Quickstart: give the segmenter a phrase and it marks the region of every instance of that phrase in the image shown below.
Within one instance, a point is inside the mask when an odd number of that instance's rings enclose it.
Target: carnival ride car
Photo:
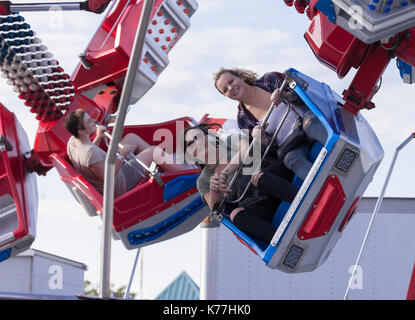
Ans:
[[[21,15],[12,10],[40,10],[48,4],[33,4],[29,7],[9,5],[5,16],[0,17],[1,62],[4,75],[39,121],[39,127],[33,149],[29,148],[24,132],[13,114],[1,105],[1,128],[2,186],[0,223],[0,262],[30,247],[34,239],[37,211],[37,202],[35,174],[44,175],[55,166],[61,178],[89,215],[102,215],[103,196],[92,187],[72,166],[66,155],[66,144],[69,136],[64,127],[64,113],[82,107],[98,122],[107,125],[111,116],[117,112],[117,104],[132,51],[132,36],[137,28],[144,2],[137,0],[115,1],[81,58],[81,62],[71,77],[67,75]],[[129,249],[165,240],[191,230],[199,224],[208,213],[197,192],[196,183],[199,169],[190,169],[177,173],[161,173],[148,177],[133,190],[117,198],[114,205],[113,236],[122,240],[125,246]],[[152,87],[160,74],[168,64],[168,53],[190,26],[190,18],[198,7],[194,0],[176,1],[158,1],[154,4],[130,103],[134,103]],[[153,141],[155,132],[161,128],[175,136],[177,130],[182,130],[193,122],[191,118],[186,117],[155,125],[127,126],[123,134],[134,132],[151,144],[160,143]],[[87,7],[90,11],[101,12],[110,1],[88,1],[77,5],[78,9]],[[173,141],[171,152],[175,152],[177,142]],[[75,9],[73,2],[69,8],[64,5],[64,9]]]
[[[357,205],[383,158],[383,150],[374,132],[362,115],[354,115],[343,108],[344,100],[327,85],[317,81],[291,68],[286,75],[286,80],[305,104],[320,120],[327,132],[327,139],[324,145],[315,141],[308,158],[314,165],[303,182],[295,175],[293,182],[300,190],[291,204],[282,202],[276,212],[272,222],[277,230],[270,244],[264,243],[247,235],[234,226],[224,214],[222,221],[236,236],[265,262],[268,267],[292,273],[312,271],[326,260],[356,210]]]
[[[311,271],[325,261],[353,214],[358,201],[372,178],[383,156],[383,151],[372,129],[359,112],[362,108],[374,108],[372,98],[379,88],[377,84],[384,70],[393,57],[398,57],[402,76],[410,82],[412,74],[408,71],[414,63],[413,26],[412,11],[403,11],[414,7],[413,2],[398,6],[390,6],[394,16],[387,16],[388,12],[375,10],[378,15],[371,21],[392,21],[367,32],[353,32],[342,23],[348,1],[284,1],[289,5],[294,4],[298,12],[306,11],[312,21],[305,37],[319,61],[331,68],[342,78],[353,67],[359,69],[349,87],[341,98],[327,86],[293,69],[288,72],[290,86],[322,122],[328,133],[328,139],[324,145],[315,144],[310,156],[315,163],[305,181],[293,180],[301,188],[292,205],[282,204],[278,210],[274,222],[278,229],[270,245],[264,244],[243,234],[225,218],[221,221],[266,262],[269,267],[291,272]],[[40,122],[33,151],[19,146],[21,134],[11,135],[7,125],[2,125],[1,155],[3,162],[2,212],[0,218],[11,217],[19,223],[0,231],[0,262],[29,247],[34,238],[33,228],[36,215],[34,203],[36,188],[34,183],[26,195],[17,193],[11,185],[18,183],[28,186],[35,173],[45,175],[53,166],[89,215],[102,214],[102,196],[71,165],[66,155],[66,142],[70,138],[63,125],[65,113],[80,108],[85,109],[97,122],[108,125],[112,115],[116,114],[120,95],[132,52],[132,37],[137,28],[143,0],[115,0],[83,55],[72,76],[67,75],[17,11],[40,10],[47,5],[18,6],[6,1],[0,4],[1,63],[4,74]],[[177,173],[154,173],[131,191],[115,200],[113,235],[121,240],[129,250],[177,236],[194,228],[209,214],[197,192],[195,183],[199,170],[193,169]],[[190,18],[198,7],[194,0],[158,0],[154,3],[130,103],[135,103],[151,88],[168,63],[168,53],[190,26]],[[159,124],[138,126],[127,126],[124,133],[135,132],[150,144],[156,144],[152,137],[158,129],[167,129],[175,135],[181,130],[195,123],[192,118],[182,118]],[[111,1],[91,0],[62,7],[70,10],[82,9],[102,13]],[[406,21],[395,28],[387,27],[392,23],[395,27],[397,15],[405,16]],[[12,120],[18,125],[14,117],[2,105],[2,113]],[[362,10],[364,17],[371,8]],[[176,127],[177,122],[184,124],[180,129]],[[175,142],[173,152],[177,151]]]

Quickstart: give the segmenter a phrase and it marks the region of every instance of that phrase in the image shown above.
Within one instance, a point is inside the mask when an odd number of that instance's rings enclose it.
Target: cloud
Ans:
[[[195,14],[199,15],[201,14],[208,15],[216,12],[221,11],[224,9],[224,5],[223,0],[204,0],[198,2],[198,9]]]
[[[291,40],[290,35],[277,29],[267,30],[261,30],[244,27],[229,27],[225,28],[207,28],[197,32],[190,31],[182,39],[180,45],[175,50],[173,56],[186,57],[177,62],[182,67],[187,67],[193,65],[199,65],[202,63],[215,61],[223,65],[238,65],[247,63],[247,61],[270,61],[271,57],[275,54],[275,48],[282,47],[290,44]]]
[[[202,0],[192,22],[192,26],[169,54],[170,65],[160,76],[155,86],[131,110],[127,117],[127,123],[131,124],[160,122],[184,116],[191,116],[198,120],[207,112],[213,117],[236,117],[236,103],[221,96],[213,86],[212,75],[221,66],[250,68],[259,73],[271,71],[282,71],[292,67],[328,84],[339,93],[348,86],[355,71],[351,71],[345,79],[338,79],[335,73],[318,62],[302,37],[307,21],[305,17],[290,13],[294,8],[287,8],[279,1],[244,1]],[[87,263],[89,268],[85,278],[94,282],[98,282],[101,232],[99,219],[87,217],[82,208],[74,199],[53,170],[45,177],[38,178],[40,196],[38,230],[35,248]],[[385,72],[382,88],[375,97],[376,109],[362,112],[376,132],[387,155],[370,187],[372,194],[377,195],[395,147],[414,130],[415,109],[413,105],[413,86],[403,84],[393,63]],[[191,233],[145,249],[144,280],[145,297],[152,298],[184,269],[198,282],[200,274],[200,227]],[[77,62],[77,55],[82,52],[98,26],[102,16],[76,12],[64,12],[63,30],[49,28],[48,14],[36,13],[24,13],[26,20],[70,75]],[[33,144],[38,123],[3,79],[0,85],[1,102],[15,114],[26,130]],[[127,251],[120,242],[113,242],[111,279],[117,286],[127,283],[136,251]],[[410,193],[413,188],[408,173],[412,172],[410,160],[404,160],[400,168],[404,173],[399,180],[399,185],[390,191],[401,195],[404,188]],[[402,157],[413,159],[413,148],[409,145]]]

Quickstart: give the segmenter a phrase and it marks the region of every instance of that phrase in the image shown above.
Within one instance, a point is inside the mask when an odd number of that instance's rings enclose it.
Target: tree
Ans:
[[[113,288],[116,286],[113,284],[111,284],[111,289],[112,297],[117,298],[123,298],[126,287],[126,285],[122,286],[117,289]],[[89,280],[85,280],[84,283],[84,292],[86,295],[99,296],[98,290],[95,288],[88,288],[91,286],[91,282]],[[134,299],[136,297],[136,293],[134,293],[130,292],[130,296],[129,297],[130,299]]]
[[[127,286],[126,285],[122,286],[117,289],[114,290],[114,284],[111,284],[111,290],[113,297],[119,298],[123,298],[124,297],[124,293],[126,289]],[[134,293],[130,292],[129,297],[129,299],[134,299],[136,295],[136,293]]]
[[[87,288],[91,285],[91,282],[89,280],[85,280],[84,283],[84,293],[87,295],[97,296],[99,295],[97,289],[95,288],[90,288],[92,289]]]

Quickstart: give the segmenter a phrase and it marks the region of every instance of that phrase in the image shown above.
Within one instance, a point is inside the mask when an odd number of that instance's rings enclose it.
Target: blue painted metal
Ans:
[[[331,0],[320,0],[315,4],[315,8],[319,10],[321,12],[328,17],[328,18],[332,23],[336,23],[336,16],[333,4]]]
[[[201,197],[199,196],[194,200],[171,216],[159,223],[153,226],[147,228],[131,231],[128,235],[128,240],[132,246],[151,241],[158,238],[166,233],[171,230],[178,226],[186,220],[204,207],[205,205]]]
[[[264,259],[266,251],[268,244],[265,243],[259,240],[255,240],[250,237],[245,233],[236,227],[228,218],[224,216],[221,222],[224,225],[238,237],[246,243],[261,259]]]
[[[328,134],[328,139],[323,147],[327,150],[327,155],[320,168],[316,174],[314,179],[318,176],[339,137],[339,129],[335,119],[335,110],[338,109],[338,105],[333,94],[331,93],[331,89],[325,84],[317,81],[301,73],[294,69],[287,70],[300,77],[300,78],[308,83],[308,87],[305,89],[307,93],[298,85],[293,89],[302,100],[314,114],[318,117]],[[276,246],[269,245],[265,253],[263,260],[268,264],[278,248],[280,243],[298,211],[298,209],[294,214],[283,233],[279,241]],[[303,197],[303,198],[298,207],[300,208],[309,191],[313,185],[313,181]]]
[[[397,59],[397,66],[399,70],[401,78],[403,79],[404,77],[404,75],[409,75],[409,80],[411,84],[412,82],[413,67],[409,64],[399,59]]]
[[[301,73],[294,69],[289,69],[288,71],[298,76],[303,80],[307,82],[308,86],[304,89],[297,85],[294,90],[297,94],[304,102],[308,107],[319,119],[328,133],[328,138],[324,146],[317,142],[310,153],[309,158],[315,160],[323,146],[328,152],[326,159],[327,159],[335,144],[339,138],[340,134],[340,128],[344,129],[344,125],[340,115],[338,101],[331,91],[330,87],[323,83],[317,81]],[[275,247],[251,238],[236,227],[227,218],[223,218],[222,223],[253,249],[262,260],[268,263],[278,248],[280,240]],[[276,211],[273,222],[275,226],[281,222],[290,205],[283,202]],[[302,181],[296,176],[293,181],[297,186],[301,186]],[[290,226],[290,222],[281,237],[282,239]],[[316,174],[317,177],[326,161],[324,160],[319,171]],[[307,197],[308,189],[303,198]],[[301,208],[302,200],[298,207]],[[294,219],[296,212],[290,221]],[[310,186],[312,189],[313,183]]]
[[[165,183],[163,191],[163,201],[168,201],[182,194],[192,188],[196,186],[196,182],[199,175],[200,174],[193,174],[195,175],[190,175],[178,177],[166,183]]]
[[[8,259],[9,258],[10,258],[12,248],[9,248],[0,252],[0,263]]]

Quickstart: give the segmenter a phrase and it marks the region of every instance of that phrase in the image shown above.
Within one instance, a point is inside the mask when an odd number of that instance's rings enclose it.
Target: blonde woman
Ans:
[[[259,125],[265,117],[272,101],[276,109],[271,115],[263,144],[268,146],[270,138],[277,127],[276,122],[280,119],[277,115],[282,108],[286,108],[285,104],[281,103],[284,97],[297,106],[302,110],[300,127],[293,131],[282,143],[278,143],[278,136],[277,143],[273,149],[288,168],[295,172],[303,181],[312,165],[307,158],[310,146],[310,143],[304,143],[304,137],[308,135],[308,140],[317,140],[324,145],[327,134],[321,123],[310,110],[307,109],[297,95],[290,88],[280,93],[280,88],[286,75],[278,72],[269,72],[260,77],[254,72],[250,70],[237,68],[231,69],[220,68],[218,72],[214,76],[214,82],[215,86],[220,93],[228,98],[238,102],[237,121],[240,129],[248,129],[251,133],[253,128]],[[291,120],[287,117],[287,121]]]

